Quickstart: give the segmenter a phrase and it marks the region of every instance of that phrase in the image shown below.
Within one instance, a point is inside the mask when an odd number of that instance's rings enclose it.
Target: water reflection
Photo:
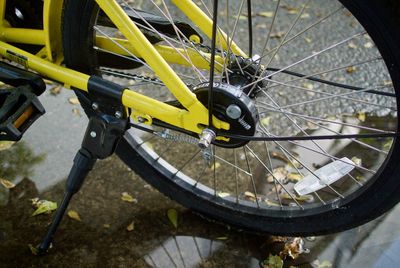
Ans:
[[[34,183],[25,178],[12,190],[6,207],[0,207],[0,267],[15,267],[38,266],[67,267],[72,266],[83,267],[230,267],[258,267],[270,254],[278,255],[285,244],[273,237],[251,235],[208,222],[187,210],[182,208],[149,187],[137,177],[128,176],[130,173],[118,159],[113,158],[102,163],[95,169],[84,186],[82,193],[77,195],[70,209],[76,210],[82,216],[82,223],[65,217],[55,241],[55,247],[50,255],[43,258],[38,258],[30,254],[27,245],[38,243],[46,227],[51,219],[51,215],[30,217],[33,210],[28,199],[38,196],[50,200],[58,200],[62,195],[63,182],[40,196]],[[317,267],[323,263],[331,265],[326,267],[399,267],[398,250],[400,242],[400,224],[398,220],[400,210],[399,206],[385,216],[361,227],[335,235],[313,238],[304,238],[306,248],[310,249],[310,254],[301,254],[296,260],[286,259],[283,267]],[[172,226],[166,215],[166,211],[172,207],[178,209],[179,223],[177,230]],[[120,196],[122,191],[128,191],[138,199],[138,204],[132,204],[121,201]],[[126,227],[133,219],[135,223],[135,231],[126,232]],[[105,228],[103,223],[108,223],[110,227]]]
[[[34,166],[38,165],[44,161],[45,155],[43,154],[36,155],[31,149],[25,142],[21,141],[4,150],[0,150],[0,177],[8,180],[12,182],[16,182],[20,181],[25,177],[31,177]],[[6,188],[0,187],[0,206],[8,204],[7,203],[9,192]],[[3,144],[6,142],[2,142]]]
[[[165,267],[196,267],[205,260],[209,258],[224,245],[222,242],[198,237],[188,236],[174,236],[161,243],[161,245],[153,250],[144,257],[146,263],[156,268]]]

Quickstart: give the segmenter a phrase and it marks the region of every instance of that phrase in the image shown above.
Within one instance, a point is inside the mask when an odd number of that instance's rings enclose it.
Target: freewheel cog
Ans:
[[[223,83],[214,83],[213,88],[213,114],[219,119],[230,124],[230,128],[229,132],[232,134],[244,136],[254,136],[258,120],[258,115],[257,110],[251,98],[238,87]],[[194,92],[201,103],[208,108],[209,83],[205,83],[199,85],[194,88]],[[220,140],[215,140],[212,144],[227,148],[237,148],[245,145],[249,142],[247,140],[229,139],[228,141]]]

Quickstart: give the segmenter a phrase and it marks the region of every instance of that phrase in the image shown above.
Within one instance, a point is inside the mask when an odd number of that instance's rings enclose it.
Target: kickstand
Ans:
[[[104,159],[113,154],[119,141],[127,129],[128,123],[127,119],[121,119],[104,114],[102,114],[91,117],[83,140],[82,147],[77,153],[74,159],[74,163],[70,172],[66,183],[66,187],[63,199],[41,244],[37,247],[39,256],[47,253],[53,239],[55,233],[63,217],[73,195],[78,192],[88,174],[92,169],[97,159]]]

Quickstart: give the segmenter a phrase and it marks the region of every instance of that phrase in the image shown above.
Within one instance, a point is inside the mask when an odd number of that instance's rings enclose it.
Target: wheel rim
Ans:
[[[316,3],[304,1],[296,6],[284,5],[279,1],[261,5],[261,1],[254,1],[253,36],[260,36],[259,32],[268,32],[261,43],[253,40],[253,51],[267,51],[260,54],[263,65],[267,67],[257,82],[246,83],[241,89],[252,88],[261,79],[268,82],[254,100],[260,117],[257,134],[270,137],[291,136],[355,135],[365,133],[397,133],[397,106],[394,89],[387,69],[374,43],[362,27],[340,3],[327,3],[323,11]],[[339,139],[329,143],[325,140],[251,142],[242,148],[224,149],[213,146],[210,152],[215,155],[209,159],[198,149],[193,138],[172,131],[167,132],[155,127],[159,135],[147,137],[135,131],[130,132],[138,152],[155,167],[164,170],[164,175],[178,184],[182,183],[192,191],[223,206],[247,208],[257,214],[283,216],[289,213],[293,216],[317,213],[345,204],[358,196],[374,182],[385,167],[391,155],[391,149],[396,142],[395,138],[357,138]],[[336,182],[310,194],[299,196],[293,189],[294,184],[311,174],[319,178],[314,172],[332,162],[342,162],[342,156],[352,160],[353,170]],[[247,41],[238,37],[240,30],[247,27],[247,19],[243,19],[246,9],[245,0],[233,4],[228,1],[230,10],[224,9],[219,27],[243,47],[247,47]],[[99,72],[106,78],[119,76],[119,81],[142,93],[167,101],[174,100],[171,95],[161,91],[164,86],[154,87],[159,81],[153,80],[148,87],[142,83],[131,85],[133,76],[125,71],[126,79],[119,75],[120,70],[99,68]],[[207,73],[192,66],[188,57],[189,69],[175,68],[188,85],[196,85],[207,81]],[[178,32],[178,39],[162,36],[164,44],[187,50],[192,49],[197,51],[202,49],[187,42],[186,38]],[[158,4],[150,0],[150,9],[168,19],[175,11],[168,9],[163,0]],[[226,59],[223,71],[214,76],[216,80],[229,83],[230,72]],[[144,62],[128,53],[125,58],[144,64],[144,68],[135,70],[155,79]],[[112,38],[115,33],[97,24],[94,32],[107,38]],[[347,29],[334,32],[330,35],[322,35],[328,30],[335,29],[335,25],[348,25]],[[231,53],[220,49],[219,56],[228,59]],[[201,8],[208,14],[212,10],[201,0]],[[299,46],[306,50],[308,45],[313,47],[306,52],[298,52]],[[150,25],[146,24],[144,28],[158,34]],[[104,49],[94,46],[97,52],[108,53]],[[313,78],[334,82],[328,85]],[[129,6],[128,1],[118,1],[123,5]],[[290,16],[286,22],[281,16]],[[300,78],[293,74],[304,74]],[[355,60],[353,54],[359,56]],[[337,85],[349,86],[344,88]]]

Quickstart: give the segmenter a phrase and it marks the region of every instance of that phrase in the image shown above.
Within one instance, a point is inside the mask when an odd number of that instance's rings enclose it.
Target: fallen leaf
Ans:
[[[317,123],[311,122],[309,121],[305,124],[307,124],[307,128],[310,130],[314,130],[319,129],[319,127]]]
[[[4,151],[10,149],[15,143],[16,142],[10,141],[0,141],[0,151]]]
[[[269,206],[278,206],[280,205],[276,202],[272,201],[268,199],[265,199],[264,202]]]
[[[103,224],[103,227],[107,229],[111,227],[110,224]]]
[[[247,20],[248,18],[248,17],[244,15],[240,15],[239,18],[239,20]],[[238,17],[236,16],[232,17],[236,20]]]
[[[244,193],[244,197],[251,201],[256,201],[256,197],[254,193],[247,191]]]
[[[301,253],[305,252],[303,248],[304,242],[301,238],[297,237],[292,240],[294,241],[290,241],[286,243],[285,244],[284,248],[279,254],[279,255],[282,259],[286,259],[288,257],[294,259],[298,258]]]
[[[10,189],[14,188],[15,186],[16,185],[8,180],[0,178],[0,182],[5,188]]]
[[[79,117],[83,116],[82,115],[79,109],[77,108],[73,108],[72,110],[73,114]]]
[[[228,237],[224,236],[220,237],[215,238],[218,240],[228,240]]]
[[[269,126],[271,119],[271,117],[267,117],[263,118],[260,120],[261,124],[265,127]]]
[[[82,221],[79,215],[76,211],[72,210],[69,210],[67,214],[70,218],[75,220],[78,221]]]
[[[270,243],[279,243],[283,242],[283,243],[287,242],[289,238],[284,236],[270,236]]]
[[[291,182],[294,182],[295,183],[301,180],[304,177],[300,174],[296,173],[290,173],[287,175],[287,179]]]
[[[314,85],[310,83],[303,83],[303,85],[302,86],[307,89],[309,90],[313,90],[314,89]]]
[[[31,244],[28,244],[28,246],[32,254],[36,256],[37,254],[38,256],[38,249]]]
[[[304,37],[304,39],[307,43],[311,43],[312,41],[312,39],[307,37]]]
[[[351,42],[348,44],[349,49],[350,48],[353,49],[357,49],[358,47],[355,43]]]
[[[217,169],[221,167],[221,164],[220,163],[216,161],[215,164],[214,163],[211,167],[211,169]]]
[[[267,180],[267,181],[271,183],[272,182],[275,180],[277,180],[281,182],[285,180],[286,177],[288,172],[287,171],[284,167],[280,167],[273,169],[272,175],[268,175]]]
[[[167,212],[167,214],[168,218],[174,227],[177,228],[178,226],[178,212],[174,209],[169,209]]]
[[[80,103],[78,99],[79,98],[73,97],[72,97],[68,99],[69,103],[73,105],[79,105]]]
[[[300,18],[305,19],[307,19],[311,17],[309,13],[303,13],[300,17]]]
[[[318,268],[330,268],[332,267],[332,263],[330,261],[326,260],[322,261],[318,266]]]
[[[228,193],[222,192],[218,192],[218,194],[217,195],[222,198],[230,196],[230,194]]]
[[[374,46],[372,42],[368,42],[364,44],[364,47],[367,48],[372,48]]]
[[[127,231],[130,232],[134,230],[134,222],[132,221],[126,228]]]
[[[312,242],[316,241],[316,237],[314,236],[308,236],[310,237],[306,237],[305,239],[310,242]]]
[[[391,81],[384,81],[383,84],[385,86],[392,86],[393,84],[393,82]]]
[[[361,112],[357,114],[357,118],[362,122],[365,122],[366,118],[366,113],[365,112]]]
[[[300,12],[300,10],[301,9],[297,8],[287,5],[281,5],[281,9],[282,8],[286,9],[288,14],[296,14]]]
[[[61,93],[62,86],[60,85],[58,86],[52,87],[50,90],[50,94],[55,96]]]
[[[359,158],[355,156],[351,158],[351,161],[358,166],[362,166],[362,159]]]
[[[121,199],[126,202],[133,203],[137,203],[137,200],[130,195],[129,193],[125,192],[124,191],[121,195]]]
[[[354,66],[351,66],[347,68],[346,71],[346,72],[350,74],[354,72],[356,69]]]
[[[285,34],[285,32],[283,31],[277,31],[279,32],[275,32],[271,33],[270,38],[282,38]]]
[[[289,200],[293,200],[293,198],[297,200],[297,201],[310,203],[314,201],[314,197],[311,195],[295,196],[290,196],[289,194],[285,193],[281,195],[281,198],[284,199]]]
[[[256,15],[264,17],[266,17],[270,18],[274,16],[274,12],[270,11],[266,11],[268,12],[260,12],[256,14]]]
[[[269,259],[264,260],[262,264],[262,267],[265,268],[282,268],[283,266],[283,261],[279,256],[270,254],[268,258]]]
[[[57,209],[57,204],[58,203],[45,200],[41,200],[37,202],[36,205],[38,205],[38,206],[34,213],[30,216],[36,216],[42,214],[49,214],[53,211]]]
[[[392,146],[393,142],[393,140],[389,140],[384,144],[383,148],[384,150],[389,151]]]

